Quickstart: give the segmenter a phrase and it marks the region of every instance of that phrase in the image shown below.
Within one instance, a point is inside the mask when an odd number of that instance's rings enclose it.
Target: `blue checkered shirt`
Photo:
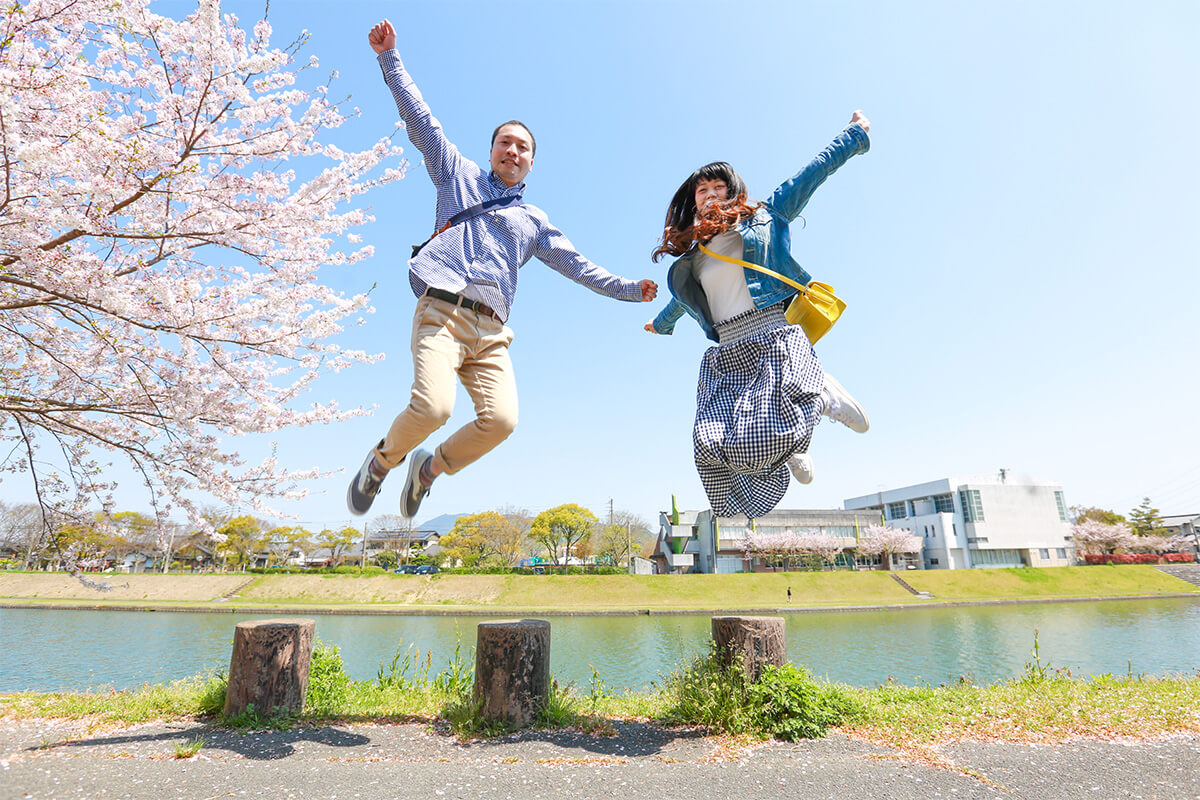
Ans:
[[[565,235],[550,222],[544,211],[532,205],[515,205],[486,213],[437,235],[409,263],[410,284],[418,298],[430,287],[456,292],[490,306],[506,322],[516,293],[519,268],[535,256],[553,269],[600,294],[625,301],[642,301],[640,282],[617,277],[580,255]],[[394,49],[377,55],[384,78],[393,95],[409,138],[422,154],[437,194],[435,230],[440,229],[455,213],[493,198],[524,193],[524,183],[508,188],[493,171],[484,172],[476,163],[464,157],[445,135]]]

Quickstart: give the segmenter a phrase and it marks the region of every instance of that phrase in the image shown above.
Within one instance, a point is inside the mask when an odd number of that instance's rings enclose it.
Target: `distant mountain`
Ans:
[[[454,514],[444,514],[426,521],[414,526],[414,530],[432,530],[437,531],[440,536],[447,534],[453,527],[458,518],[465,515],[464,513],[456,513]]]

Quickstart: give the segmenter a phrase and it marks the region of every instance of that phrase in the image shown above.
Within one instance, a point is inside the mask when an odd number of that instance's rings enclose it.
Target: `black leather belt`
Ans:
[[[502,321],[499,316],[492,308],[485,304],[462,296],[458,294],[432,287],[428,287],[424,295],[451,303],[476,312],[480,314],[494,319],[498,321]]]

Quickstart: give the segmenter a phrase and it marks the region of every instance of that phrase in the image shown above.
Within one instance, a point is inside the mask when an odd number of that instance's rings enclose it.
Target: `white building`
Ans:
[[[798,510],[776,509],[751,522],[744,516],[730,518],[716,517],[711,510],[695,511],[661,512],[659,538],[651,558],[658,573],[726,573],[764,571],[771,569],[761,558],[747,556],[743,546],[752,524],[755,531],[764,534],[805,531],[833,536],[842,540],[843,553],[839,558],[839,566],[869,568],[881,564],[880,558],[858,557],[854,552],[860,529],[879,522],[879,513],[834,509]]]
[[[1075,563],[1070,521],[1061,485],[1014,474],[1002,469],[997,476],[950,477],[917,485],[881,491],[844,501],[844,508],[881,511],[887,525],[907,530],[923,539],[925,569],[940,569],[1065,566]]]

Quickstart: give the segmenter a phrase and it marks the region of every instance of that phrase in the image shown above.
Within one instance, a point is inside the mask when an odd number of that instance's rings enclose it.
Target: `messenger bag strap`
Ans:
[[[413,258],[434,238],[451,227],[468,221],[489,211],[514,205],[520,205],[524,195],[517,194],[491,199],[465,209],[452,216],[443,227],[436,231],[423,243],[413,246]]]
[[[807,287],[790,278],[766,268],[751,263],[746,261],[722,255],[711,250],[701,243],[697,242],[699,249],[706,255],[712,258],[753,270],[773,277],[795,288],[802,294],[807,294]]]

